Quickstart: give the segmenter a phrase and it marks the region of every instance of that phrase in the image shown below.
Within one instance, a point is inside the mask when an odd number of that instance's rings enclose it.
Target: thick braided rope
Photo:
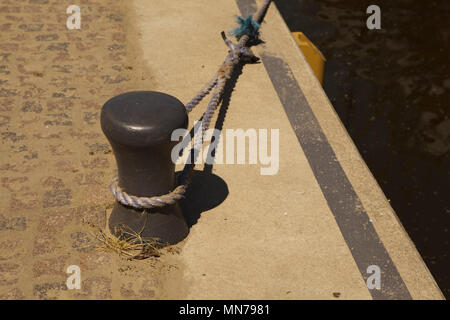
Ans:
[[[190,156],[194,160],[186,164],[179,179],[180,183],[174,190],[167,194],[159,196],[147,197],[139,197],[127,194],[119,185],[116,176],[110,186],[110,190],[117,200],[124,205],[140,209],[149,209],[173,204],[183,198],[191,179],[194,168],[195,161],[200,153],[201,146],[214,114],[218,106],[224,90],[227,80],[231,78],[235,66],[241,62],[257,61],[258,60],[250,49],[246,47],[247,43],[250,39],[249,35],[245,34],[239,38],[239,43],[235,44],[226,38],[222,31],[222,37],[229,48],[229,52],[225,60],[214,77],[206,85],[186,106],[186,110],[188,113],[214,88],[213,94],[202,119],[202,131],[201,138],[194,143]],[[262,21],[264,15],[267,9],[270,4],[271,0],[265,0],[263,4],[255,15],[254,21],[259,25]]]
[[[186,110],[188,113],[191,112],[194,107],[199,104],[204,97],[216,86],[217,82],[217,75],[215,75],[213,79],[205,86],[205,88],[200,91],[190,102],[186,104]]]
[[[147,209],[157,207],[162,207],[166,205],[174,204],[178,200],[182,199],[186,191],[187,185],[181,184],[168,194],[160,196],[148,197],[139,197],[127,194],[118,184],[118,179],[116,176],[110,186],[110,190],[117,200],[121,203],[125,205],[140,209]]]

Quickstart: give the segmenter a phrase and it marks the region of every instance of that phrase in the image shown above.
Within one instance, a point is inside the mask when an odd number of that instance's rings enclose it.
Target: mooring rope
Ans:
[[[249,14],[246,18],[238,17],[237,21],[239,26],[230,33],[235,36],[239,42],[235,44],[231,40],[227,39],[224,32],[221,33],[223,39],[229,50],[225,60],[215,75],[195,97],[190,102],[186,104],[186,109],[188,113],[201,102],[201,100],[213,90],[212,96],[202,119],[202,129],[201,138],[194,142],[194,145],[190,152],[190,156],[191,162],[186,164],[179,179],[179,185],[172,191],[165,195],[149,197],[139,197],[127,194],[118,184],[118,177],[114,178],[110,186],[110,190],[117,200],[124,205],[140,209],[149,209],[173,204],[184,197],[189,183],[191,179],[197,157],[200,153],[201,146],[212,119],[221,99],[226,83],[230,79],[235,67],[240,63],[257,62],[259,59],[253,53],[248,44],[250,40],[256,40],[259,35],[259,29],[265,14],[272,0],[265,0],[262,5],[253,17]]]

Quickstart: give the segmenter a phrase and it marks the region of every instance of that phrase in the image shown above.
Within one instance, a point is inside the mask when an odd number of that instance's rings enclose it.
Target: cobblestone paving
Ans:
[[[128,27],[125,4],[117,0],[80,0],[76,3],[81,7],[81,30],[68,30],[66,8],[74,2],[62,0],[0,0],[0,256],[0,299],[61,299],[154,298],[157,293],[158,273],[162,267],[154,260],[132,262],[124,261],[113,254],[94,251],[95,243],[84,220],[105,228],[106,214],[114,201],[107,188],[115,169],[115,163],[109,145],[103,135],[99,123],[99,112],[104,102],[113,96],[126,91],[149,88],[148,82],[128,38],[134,32]],[[82,290],[68,290],[66,284],[68,265],[77,265],[81,267]]]

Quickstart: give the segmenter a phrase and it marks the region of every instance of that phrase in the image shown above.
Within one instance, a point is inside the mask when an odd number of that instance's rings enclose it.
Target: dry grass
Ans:
[[[165,245],[157,239],[144,239],[137,233],[125,226],[117,227],[114,234],[120,235],[118,237],[104,231],[99,227],[91,223],[87,224],[95,230],[91,235],[100,242],[96,249],[97,251],[111,252],[115,253],[130,260],[140,260],[152,257],[159,257],[162,253],[161,249]],[[168,252],[174,252],[170,248]]]

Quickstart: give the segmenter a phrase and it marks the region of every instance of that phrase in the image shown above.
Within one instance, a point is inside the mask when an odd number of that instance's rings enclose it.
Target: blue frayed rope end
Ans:
[[[252,15],[248,15],[245,19],[242,17],[237,17],[237,21],[240,26],[234,29],[230,32],[230,35],[237,36],[235,37],[239,40],[242,36],[247,35],[251,38],[257,38],[259,35],[259,30],[260,26],[257,22],[252,19]]]

